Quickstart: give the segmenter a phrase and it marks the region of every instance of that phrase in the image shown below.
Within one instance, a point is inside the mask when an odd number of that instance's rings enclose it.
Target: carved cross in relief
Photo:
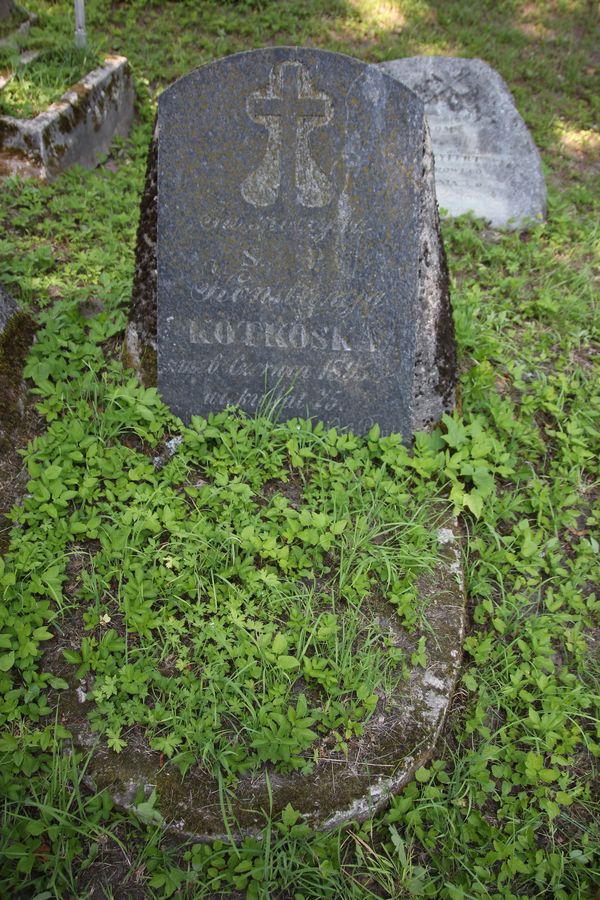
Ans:
[[[269,133],[266,152],[260,166],[243,181],[241,190],[245,200],[255,206],[270,206],[281,196],[286,208],[292,211],[297,203],[307,207],[321,207],[329,204],[333,193],[331,183],[312,158],[308,142],[310,132],[329,123],[334,115],[331,98],[313,88],[307,69],[298,62],[285,62],[271,71],[270,82],[266,87],[248,96],[246,105],[247,113],[251,119],[267,128]]]

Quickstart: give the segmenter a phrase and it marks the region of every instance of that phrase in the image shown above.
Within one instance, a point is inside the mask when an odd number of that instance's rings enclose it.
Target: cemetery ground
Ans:
[[[77,49],[66,43],[62,48],[43,50],[35,61],[23,64],[17,58],[11,68],[12,77],[0,96],[0,114],[26,118],[30,118],[45,110],[50,104],[58,100],[69,86],[77,82],[96,66],[98,61],[94,55]],[[14,59],[6,52],[0,56],[0,67],[5,60],[7,65]]]
[[[0,188],[0,280],[39,327],[26,367],[31,400],[18,436],[23,455],[6,451],[0,470],[3,509],[16,505],[0,527],[0,786],[0,895],[32,897],[451,897],[594,897],[600,884],[598,501],[599,372],[597,324],[600,144],[598,136],[597,21],[588,3],[408,3],[374,0],[232,3],[91,2],[87,27],[101,49],[128,55],[138,83],[138,119],[130,140],[119,142],[97,171],[70,170],[49,186],[10,178]],[[419,435],[411,454],[393,437],[350,437],[297,421],[285,426],[228,413],[182,428],[152,389],[143,389],[121,364],[121,348],[133,273],[135,235],[155,95],[175,78],[226,53],[270,44],[312,44],[375,62],[424,52],[483,57],[504,76],[544,158],[549,195],[548,221],[529,230],[499,233],[470,218],[443,223],[461,370],[459,410],[430,435]],[[56,710],[65,684],[45,666],[54,645],[66,650],[64,670],[97,674],[96,724],[114,748],[126,753],[133,722],[141,723],[157,751],[185,766],[198,755],[223,773],[224,792],[246,762],[270,760],[276,765],[310,765],[315,739],[334,734],[330,750],[343,755],[373,708],[375,692],[403,673],[356,614],[346,619],[346,646],[332,646],[336,612],[323,613],[311,639],[320,644],[315,679],[329,699],[330,719],[309,714],[310,695],[285,706],[286,742],[262,739],[234,759],[200,707],[184,636],[204,630],[172,595],[165,599],[159,577],[190,577],[199,545],[211,557],[206,566],[249,590],[259,578],[273,591],[268,604],[248,610],[248,592],[221,614],[222,648],[207,657],[220,691],[212,709],[240,694],[222,661],[235,615],[251,616],[266,674],[261,701],[291,700],[287,686],[298,666],[302,610],[295,621],[272,576],[282,561],[295,582],[347,560],[349,577],[337,589],[365,593],[365,579],[396,586],[397,606],[409,628],[427,627],[412,591],[420,566],[431,565],[431,544],[423,509],[448,497],[462,524],[469,625],[460,682],[436,755],[382,813],[367,822],[325,834],[311,833],[292,807],[241,844],[190,844],[165,831],[156,796],[141,799],[127,815],[85,784],[86,755],[65,752],[70,742]],[[27,7],[68,34],[71,3],[36,2]],[[224,536],[261,563],[232,574]],[[146,603],[118,586],[146,580]],[[286,529],[294,531],[293,552],[283,561]],[[169,440],[184,436],[170,460]],[[316,602],[308,591],[295,604]]]
[[[60,98],[65,91],[98,65],[99,57],[93,44],[81,50],[74,46],[72,35],[60,19],[51,20],[34,18],[27,28],[19,31],[17,27],[27,21],[27,13],[18,5],[11,17],[0,22],[0,84],[4,85],[0,93],[0,115],[28,118],[34,117]]]

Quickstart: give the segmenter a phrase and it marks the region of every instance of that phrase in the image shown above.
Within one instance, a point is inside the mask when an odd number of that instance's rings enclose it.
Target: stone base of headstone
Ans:
[[[77,164],[93,169],[108,151],[114,136],[127,136],[132,123],[134,111],[134,92],[131,71],[126,57],[111,56],[106,58],[104,65],[90,73],[44,112],[29,120],[0,115],[0,177],[18,174],[22,176],[50,180],[72,165]]]
[[[28,353],[34,338],[36,328],[35,321],[23,311],[0,285],[0,554],[6,548],[11,524],[8,515],[11,508],[25,492],[28,475],[17,449],[35,436],[36,429],[32,427],[32,420],[37,419],[37,415],[32,409],[33,405],[28,398],[27,388],[23,378],[23,371]]]
[[[16,303],[0,285],[0,451],[6,447],[14,430],[21,422],[24,412],[25,395],[26,391],[22,374],[28,352],[33,340],[36,328],[35,324],[29,315],[20,310]]]
[[[118,806],[129,811],[156,789],[158,797],[157,807],[168,830],[202,841],[227,840],[229,833],[237,842],[250,835],[259,835],[269,815],[277,821],[288,803],[303,816],[303,821],[314,829],[327,830],[351,821],[368,819],[385,805],[433,755],[445,720],[461,666],[466,610],[457,522],[449,518],[438,530],[439,559],[434,571],[420,581],[420,598],[427,620],[426,667],[413,666],[407,680],[401,682],[397,693],[366,723],[363,735],[348,742],[348,753],[330,751],[317,761],[311,774],[279,774],[270,768],[242,776],[236,788],[221,799],[217,779],[195,766],[182,778],[178,768],[147,747],[142,734],[128,736],[127,751],[115,755],[91,730],[86,716],[93,703],[87,700],[88,682],[78,682],[64,660],[63,651],[68,645],[68,623],[63,627],[64,641],[56,640],[44,659],[44,668],[69,681],[69,690],[60,695],[60,720],[69,730],[78,749],[91,752],[86,778],[93,789],[107,789]],[[394,644],[402,647],[408,660],[417,647],[418,637],[403,630],[389,606],[384,605],[379,615],[380,623],[394,632]],[[222,816],[226,809],[227,826]]]
[[[136,246],[136,267],[123,355],[125,365],[134,369],[145,387],[156,386],[157,380],[157,170],[158,142],[155,128],[148,155],[145,186],[141,203]]]
[[[527,128],[516,107],[511,93],[501,76],[483,60],[432,56],[406,58],[382,63],[381,68],[416,93],[424,103],[431,133],[435,161],[437,197],[440,207],[454,217],[471,212],[497,228],[522,228],[544,219],[546,214],[546,189],[540,155]]]

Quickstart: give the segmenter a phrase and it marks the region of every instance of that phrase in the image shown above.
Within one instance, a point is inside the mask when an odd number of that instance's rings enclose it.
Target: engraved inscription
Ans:
[[[385,305],[387,295],[383,292],[362,295],[349,299],[347,292],[333,292],[322,294],[307,285],[296,285],[283,291],[269,285],[246,283],[241,274],[229,276],[224,285],[217,282],[207,282],[192,287],[189,291],[190,298],[196,303],[210,302],[213,308],[250,304],[266,309],[284,309],[294,308],[309,316],[318,311],[333,313],[341,320],[351,316],[356,308],[360,309],[364,316],[377,314]]]
[[[272,349],[315,350],[338,352],[375,352],[376,346],[372,333],[366,328],[365,333],[357,337],[344,333],[338,326],[323,326],[317,328],[297,322],[293,323],[279,323],[256,321],[234,321],[221,319],[216,321],[206,320],[191,320],[190,325],[190,340],[191,344],[218,345],[223,346],[238,345],[246,347],[259,347]]]
[[[288,415],[298,415],[298,408],[304,406],[304,415],[310,415],[311,411],[318,416],[326,417],[330,427],[343,428],[347,426],[347,418],[343,397],[333,397],[329,395],[317,396],[309,392],[304,391],[293,396],[282,397],[280,409],[284,417]],[[250,389],[246,387],[239,393],[233,395],[217,390],[205,390],[202,395],[202,401],[208,409],[222,409],[230,407],[239,407],[243,409],[257,409],[264,400],[264,394]],[[358,420],[353,429],[357,434],[366,433],[375,423],[376,419],[371,415]]]
[[[332,184],[311,156],[308,139],[314,128],[326,126],[333,117],[333,105],[330,96],[313,89],[307,69],[298,62],[286,62],[272,69],[268,86],[247,97],[246,110],[250,118],[268,129],[268,140],[265,155],[259,167],[242,182],[241,193],[247,202],[258,207],[271,206],[280,195],[285,207],[292,210],[298,202],[305,207],[324,207],[331,201],[333,194]]]
[[[438,196],[443,196],[447,186],[468,191],[470,201],[477,192],[481,198],[504,194],[502,179],[499,175],[503,165],[510,166],[510,159],[500,154],[483,153],[475,154],[441,152],[436,155],[436,171],[440,179],[439,192]],[[462,199],[467,199],[464,194]]]
[[[413,85],[413,89],[429,107],[439,103],[443,104],[453,113],[460,112],[476,120],[480,119],[484,113],[481,107],[481,90],[474,81],[467,67],[455,75],[450,83],[438,74],[430,73]]]
[[[263,385],[266,379],[270,382],[275,381],[293,384],[305,380],[320,382],[357,384],[369,377],[362,362],[354,356],[339,356],[332,358],[325,358],[321,365],[296,365],[280,362],[266,363],[243,352],[233,358],[219,351],[209,362],[185,359],[173,360],[168,365],[168,371],[179,376],[185,375],[216,376],[227,379],[245,378],[259,380]]]
[[[311,239],[319,242],[336,234],[339,227],[338,223],[333,221],[321,222],[300,222],[288,219],[282,220],[272,216],[262,216],[260,222],[247,221],[240,217],[219,216],[203,215],[199,220],[199,225],[202,230],[208,232],[215,231],[230,232],[240,234],[256,235],[257,233],[295,235],[302,236],[308,234]],[[348,236],[369,234],[372,230],[364,218],[346,223],[345,232]]]

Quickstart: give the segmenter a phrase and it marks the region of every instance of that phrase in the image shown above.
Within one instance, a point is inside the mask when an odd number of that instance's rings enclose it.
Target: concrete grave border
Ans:
[[[31,120],[0,115],[0,177],[18,174],[43,180],[51,180],[70,166],[76,164],[89,168],[97,166],[102,156],[107,153],[114,136],[127,136],[133,120],[134,108],[133,78],[127,58],[119,56],[107,56],[103,65],[92,71],[65,93],[60,100]]]

